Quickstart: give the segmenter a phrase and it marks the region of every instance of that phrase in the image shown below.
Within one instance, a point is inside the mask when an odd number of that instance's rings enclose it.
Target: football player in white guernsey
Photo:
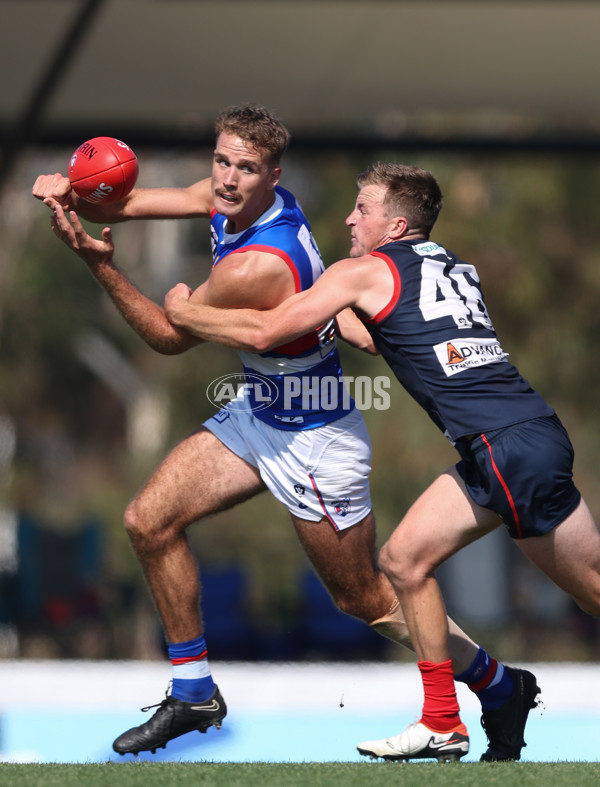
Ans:
[[[275,411],[272,419],[243,404],[222,410],[169,453],[128,506],[124,522],[161,617],[173,666],[173,689],[149,721],[120,735],[112,745],[120,753],[154,750],[181,734],[220,724],[227,710],[211,676],[200,618],[197,567],[184,533],[190,525],[268,489],[288,507],[302,545],[338,607],[398,643],[412,647],[394,588],[378,567],[375,555],[376,531],[369,495],[370,447],[363,419],[352,403],[341,409]],[[198,333],[176,323],[176,303],[269,310],[310,287],[323,271],[307,222],[290,194],[279,187],[280,161],[289,137],[280,122],[262,108],[248,106],[228,109],[217,118],[212,176],[187,188],[135,189],[119,204],[95,207],[78,200],[61,174],[39,176],[32,192],[53,210],[52,226],[57,236],[81,257],[135,331],[159,353],[182,353],[204,341]],[[84,231],[76,212],[93,221],[106,223],[143,218],[203,217],[212,219],[215,264],[208,280],[194,289],[178,285],[167,298],[172,320],[167,319],[165,309],[145,297],[116,266],[110,228],[105,228],[99,241]],[[527,715],[538,689],[531,673],[506,670],[449,620],[443,628],[448,631],[455,674],[478,692],[485,715],[500,705],[518,717],[518,732],[497,729],[489,747],[495,759],[518,759]],[[273,353],[284,374],[321,374],[321,368],[336,369],[337,355],[333,330],[318,330],[329,320],[297,333],[291,343],[277,343],[258,353],[250,346],[241,348],[244,368],[270,376]],[[371,337],[350,310],[338,314],[334,317],[344,337],[364,350],[373,351]],[[302,249],[295,251],[288,236],[258,233],[282,220],[293,224]],[[469,749],[466,737],[460,742],[460,754]],[[294,490],[299,485],[305,490],[300,502]],[[289,259],[294,253],[307,259]]]

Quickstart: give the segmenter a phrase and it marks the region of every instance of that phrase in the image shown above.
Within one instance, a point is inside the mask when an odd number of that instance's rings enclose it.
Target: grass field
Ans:
[[[371,787],[388,787],[392,784],[404,787],[460,787],[513,784],[522,787],[532,785],[586,787],[596,787],[600,782],[600,763],[462,763],[440,764],[427,762],[419,763],[248,763],[142,763],[73,764],[0,764],[0,784],[15,787],[113,787],[171,787],[177,785],[209,785],[213,787],[246,787],[250,785],[285,787],[342,785],[346,787],[361,787],[366,783]]]
[[[155,755],[119,758],[110,746],[116,733],[139,721],[139,709],[161,682],[168,668],[161,664],[13,663],[0,661],[0,787],[50,786],[121,787],[168,787],[172,785],[249,786],[292,785],[344,785],[443,787],[447,785],[531,785],[581,787],[600,785],[600,714],[598,710],[600,675],[596,665],[531,665],[543,688],[544,707],[531,713],[521,763],[479,763],[479,758],[487,744],[479,723],[480,709],[470,692],[463,692],[461,703],[471,738],[471,750],[461,763],[441,764],[433,762],[391,763],[365,761],[356,751],[356,741],[396,732],[399,719],[408,718],[422,699],[410,665],[277,665],[219,664],[219,673],[226,688],[230,712],[222,730],[179,737]]]

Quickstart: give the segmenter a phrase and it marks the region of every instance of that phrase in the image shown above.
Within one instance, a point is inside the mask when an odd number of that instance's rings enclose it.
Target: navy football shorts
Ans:
[[[481,506],[493,510],[501,516],[511,536],[516,539],[546,534],[570,515],[579,503],[581,496],[572,479],[574,451],[568,435],[558,417],[553,415],[526,421],[478,435],[469,440],[459,439],[455,445],[462,458],[456,467],[474,501]]]

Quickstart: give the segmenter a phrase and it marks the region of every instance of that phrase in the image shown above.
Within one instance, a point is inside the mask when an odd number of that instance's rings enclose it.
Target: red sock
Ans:
[[[451,658],[441,663],[434,663],[427,661],[419,661],[418,666],[420,670],[424,689],[424,702],[421,722],[431,729],[438,732],[446,732],[461,724],[459,713],[459,707],[456,695]]]

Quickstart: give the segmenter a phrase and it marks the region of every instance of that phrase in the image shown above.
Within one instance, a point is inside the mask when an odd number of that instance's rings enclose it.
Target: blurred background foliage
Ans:
[[[130,330],[80,260],[53,237],[46,208],[30,196],[36,174],[65,169],[70,150],[59,150],[22,161],[2,197],[0,267],[0,566],[0,649],[3,655],[97,658],[161,658],[163,645],[158,623],[122,526],[122,513],[129,499],[164,453],[215,411],[205,394],[211,380],[240,369],[235,352],[207,344],[175,358],[156,355]],[[361,154],[301,154],[289,151],[281,184],[295,192],[310,220],[326,264],[347,255],[350,237],[343,221],[355,202],[355,176],[373,160],[400,160],[433,170],[445,194],[445,205],[432,237],[478,267],[491,316],[504,348],[524,375],[555,407],[570,432],[576,451],[576,480],[594,513],[600,517],[597,464],[600,453],[600,418],[597,403],[600,386],[600,223],[596,217],[600,194],[600,162],[592,156],[567,155],[400,153],[383,150]],[[390,659],[413,658],[396,647],[351,633],[319,648],[302,621],[310,567],[296,540],[287,512],[267,494],[190,529],[190,541],[207,578],[232,572],[242,581],[229,609],[207,612],[207,632],[213,656],[260,658],[341,658],[359,655]],[[472,634],[505,660],[595,659],[600,655],[597,625],[527,565],[506,534],[499,531],[477,554],[440,573],[450,611]],[[372,493],[382,544],[408,506],[434,477],[457,459],[453,449],[394,380],[389,411],[364,410],[373,445]],[[131,222],[113,227],[118,263],[146,294],[160,302],[167,289],[179,280],[196,287],[210,272],[210,243],[205,221]],[[139,186],[185,185],[210,173],[210,150],[191,156],[142,151]],[[348,375],[389,375],[383,361],[342,346],[343,367]],[[485,580],[490,614],[476,614],[473,598],[484,604],[478,570],[495,567]],[[233,628],[244,634],[236,643]]]

